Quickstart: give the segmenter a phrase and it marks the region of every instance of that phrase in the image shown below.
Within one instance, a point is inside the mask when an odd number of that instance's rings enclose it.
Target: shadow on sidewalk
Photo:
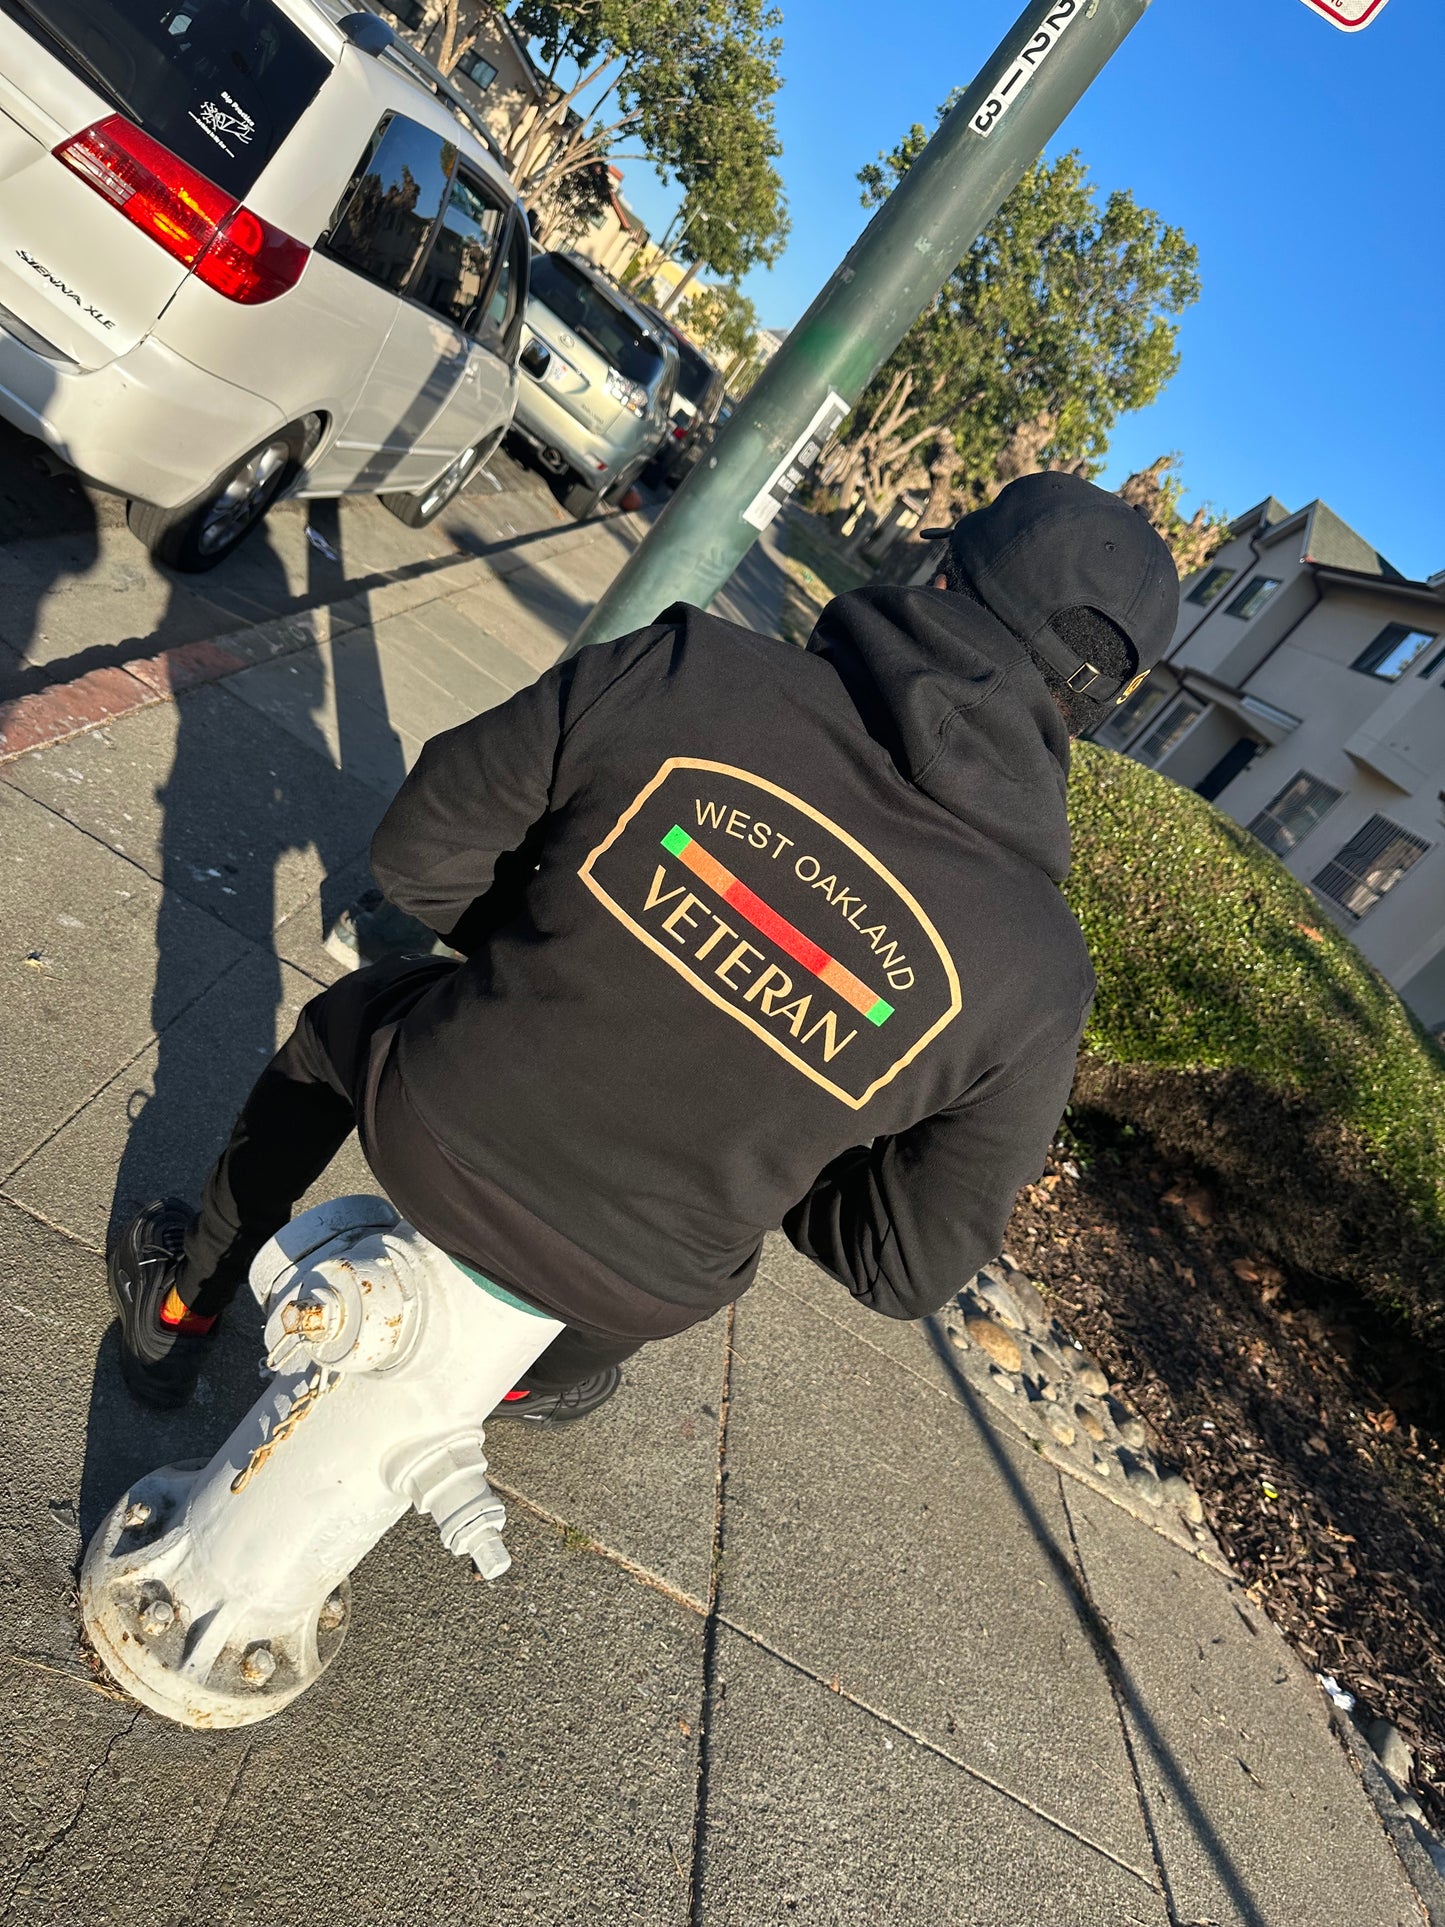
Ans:
[[[314,847],[323,870],[318,907],[323,931],[369,879],[360,836],[327,788],[322,767],[361,777],[380,814],[379,786],[393,791],[404,775],[402,743],[386,719],[382,672],[372,629],[362,626],[331,650],[332,676],[319,649],[287,657],[287,728],[270,721],[221,686],[179,697],[173,761],[162,786],[161,897],[156,926],[157,964],[151,1004],[158,1045],[151,1090],[132,1093],[129,1130],[112,1199],[108,1242],[139,1206],[170,1191],[195,1196],[253,1082],[277,1048],[276,1014],[285,1000],[283,969],[276,947],[278,869],[293,852]],[[222,1328],[216,1359],[192,1408],[176,1415],[153,1412],[132,1399],[119,1383],[117,1328],[112,1324],[100,1349],[90,1403],[79,1510],[82,1545],[127,1483],[159,1463],[210,1452],[255,1398],[259,1318],[244,1289]],[[254,947],[198,997],[187,976],[194,966],[196,906],[215,913],[224,897],[223,920],[252,939]],[[327,600],[346,576],[337,502],[313,502],[309,521],[335,555],[313,548],[308,560],[308,592]],[[262,529],[253,536],[252,568],[284,585],[283,574]],[[329,694],[335,702],[336,756],[321,725]]]
[[[1107,1676],[1119,1710],[1122,1735],[1135,1777],[1136,1793],[1171,1921],[1178,1917],[1153,1819],[1133,1761],[1134,1744],[1122,1717],[1126,1710],[1198,1843],[1238,1910],[1240,1927],[1269,1927],[1249,1886],[1194,1794],[1185,1766],[1176,1758],[1149,1712],[1120,1653],[1109,1626],[1092,1602],[1082,1571],[1055,1538],[1001,1444],[978,1397],[962,1373],[937,1315],[922,1320],[928,1340],[1014,1503],[1046,1557],[1064,1594],[1069,1598]]]

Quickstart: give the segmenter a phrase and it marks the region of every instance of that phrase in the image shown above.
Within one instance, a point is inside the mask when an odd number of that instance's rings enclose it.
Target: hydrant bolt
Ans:
[[[141,1610],[139,1617],[142,1631],[150,1637],[159,1637],[169,1629],[175,1618],[175,1610],[170,1601],[162,1597],[156,1597],[147,1602]]]
[[[322,1630],[333,1630],[342,1623],[345,1613],[345,1603],[339,1590],[331,1593],[323,1603],[318,1618],[318,1624]]]
[[[128,1507],[124,1515],[123,1522],[125,1527],[133,1529],[141,1527],[149,1522],[151,1515],[151,1508],[146,1502],[138,1502]]]
[[[259,1643],[247,1652],[241,1667],[242,1674],[248,1683],[257,1686],[265,1685],[275,1673],[277,1662],[269,1647]]]

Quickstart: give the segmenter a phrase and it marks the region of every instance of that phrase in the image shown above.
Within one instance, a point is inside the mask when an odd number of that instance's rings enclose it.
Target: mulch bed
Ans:
[[[1392,1719],[1416,1754],[1414,1790],[1433,1825],[1445,1825],[1445,1466],[1441,1360],[1409,1342],[1364,1300],[1346,1300],[1306,1275],[1288,1274],[1247,1249],[1204,1183],[1162,1159],[1147,1143],[1095,1118],[1055,1157],[1041,1183],[1021,1195],[1006,1243],[1007,1254],[1039,1281],[1064,1326],[1086,1346],[1152,1430],[1159,1456],[1197,1486],[1210,1524],[1239,1574],[1312,1671],[1332,1676],[1358,1699],[1358,1719]]]

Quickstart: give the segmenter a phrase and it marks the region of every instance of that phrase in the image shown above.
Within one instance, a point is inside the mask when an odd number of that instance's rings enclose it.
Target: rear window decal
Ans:
[[[206,100],[198,110],[191,113],[190,118],[229,155],[234,155],[233,143],[244,146],[250,144],[255,131],[255,120],[224,90],[219,101]]]
[[[901,881],[842,827],[805,800],[748,771],[701,759],[671,758],[630,804],[578,874],[611,915],[700,994],[820,1087],[856,1111],[911,1064],[958,1014],[963,1004],[954,962],[929,918]]]

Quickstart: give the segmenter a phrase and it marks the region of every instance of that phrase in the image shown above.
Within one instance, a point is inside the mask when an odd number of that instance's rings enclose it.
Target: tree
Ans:
[[[674,317],[683,330],[709,352],[721,368],[734,359],[749,360],[757,347],[758,318],[754,305],[735,285],[693,286],[684,302],[679,304]]]
[[[772,118],[780,43],[774,32],[782,17],[764,0],[517,0],[510,23],[523,40],[535,48],[555,99],[524,113],[504,146],[518,188],[548,216],[570,177],[605,158],[646,158],[683,189],[686,257],[731,278],[776,258],[788,229],[781,185],[773,160],[781,150]],[[636,142],[638,151],[627,155],[612,144],[618,140]],[[557,74],[578,76],[564,92]]]
[[[1196,250],[1183,234],[1124,190],[1112,192],[1101,208],[1078,152],[1032,167],[862,396],[822,477],[843,509],[859,501],[878,516],[904,488],[941,488],[926,459],[945,426],[952,433],[956,463],[951,508],[954,515],[991,498],[1008,478],[1033,468],[1064,467],[1086,474],[1096,470],[1118,416],[1152,402],[1178,367],[1176,317],[1199,296]],[[860,171],[864,205],[880,205],[923,150],[927,131],[916,124],[899,146]]]
[[[1227,519],[1202,505],[1187,522],[1177,507],[1183,490],[1182,480],[1174,472],[1181,458],[1175,453],[1159,457],[1145,469],[1133,473],[1118,490],[1120,497],[1143,512],[1168,545],[1182,579],[1205,565],[1227,538]]]

